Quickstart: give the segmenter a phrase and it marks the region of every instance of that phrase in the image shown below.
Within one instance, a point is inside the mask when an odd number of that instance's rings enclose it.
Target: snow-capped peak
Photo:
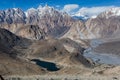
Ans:
[[[113,8],[112,8],[105,12],[108,14],[115,15],[113,16],[117,15],[115,16],[120,16],[120,8],[119,7]]]
[[[25,12],[27,16],[31,14],[37,14],[42,16],[43,15],[47,14],[51,14],[53,10],[53,8],[46,5],[47,6],[41,7],[43,6],[39,6],[36,10],[35,8],[31,8],[29,9]]]
[[[66,15],[62,12],[58,10],[53,7],[51,7],[47,5],[43,6],[40,5],[38,8],[32,8],[28,9],[25,13],[27,17],[30,16],[34,15],[32,16],[38,16],[38,18],[41,18],[46,15],[55,16],[60,15],[64,15],[62,16]]]
[[[35,14],[37,14],[37,9],[33,8],[29,8],[31,9],[28,9],[25,13],[28,18],[28,15]]]
[[[88,11],[83,11],[83,9],[81,9],[73,15],[71,16],[75,16],[83,20],[86,20],[90,18],[96,18],[97,16],[97,14],[91,13],[86,12]]]
[[[37,9],[39,13],[39,15],[51,14],[52,16],[54,13],[54,8],[46,5],[47,6],[41,7],[43,6],[39,6]]]
[[[120,7],[116,7],[109,9],[99,15],[99,16],[108,18],[114,16],[120,16]]]
[[[16,11],[18,8],[12,8]]]
[[[120,14],[120,7],[110,6],[104,6],[102,7],[93,7],[87,8],[89,7],[83,7],[78,10],[79,11],[74,12],[74,14],[72,14],[72,16],[81,17],[84,19],[94,18],[96,18],[98,15],[103,14],[103,16],[104,18],[106,14],[106,18],[108,15],[108,17],[113,16],[119,16]],[[87,17],[88,18],[86,18],[86,17]]]
[[[31,8],[27,10],[31,12],[37,11],[36,10],[35,8]]]

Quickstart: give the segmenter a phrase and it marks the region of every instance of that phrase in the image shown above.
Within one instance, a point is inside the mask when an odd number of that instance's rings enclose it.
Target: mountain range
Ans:
[[[112,8],[106,11],[99,14],[99,15],[86,19],[88,20],[82,21],[82,18],[87,15],[81,16],[80,15],[75,17],[74,17],[64,12],[58,10],[52,7],[48,6],[43,6],[45,7],[38,7],[37,9],[31,8],[29,9],[25,12],[22,10],[18,8],[14,8],[0,11],[0,27],[3,28],[4,28],[12,32],[17,35],[27,38],[32,39],[37,39],[37,40],[49,37],[53,37],[58,38],[68,35],[67,36],[74,38],[76,37],[82,39],[92,39],[97,38],[114,37],[118,37],[119,29],[120,23],[119,25],[120,13],[120,8],[116,7],[117,8]],[[68,36],[71,34],[73,35]],[[65,33],[69,33],[69,34],[68,34]],[[69,32],[70,31],[72,32]]]

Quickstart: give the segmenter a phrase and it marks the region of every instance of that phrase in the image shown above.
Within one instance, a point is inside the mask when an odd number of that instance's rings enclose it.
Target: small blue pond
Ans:
[[[42,61],[38,59],[33,59],[30,61],[37,62],[35,63],[41,67],[45,68],[49,71],[57,71],[61,69],[59,67],[58,69],[55,63],[54,63],[43,61]]]

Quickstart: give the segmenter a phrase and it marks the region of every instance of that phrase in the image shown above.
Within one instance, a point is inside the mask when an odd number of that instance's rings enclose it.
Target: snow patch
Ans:
[[[115,7],[110,9],[109,9],[104,12],[100,14],[100,16],[105,17],[107,19],[110,17],[114,16],[118,17],[116,16],[120,16],[120,7]]]
[[[90,17],[93,19],[97,18],[97,16],[95,15],[95,16]]]

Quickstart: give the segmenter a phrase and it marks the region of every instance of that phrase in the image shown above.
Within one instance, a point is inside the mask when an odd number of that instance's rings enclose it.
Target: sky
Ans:
[[[90,17],[96,15],[97,15],[102,12],[103,12],[108,9],[111,8],[116,7],[120,7],[120,0],[1,0],[0,3],[0,10],[4,10],[10,8],[20,8],[25,11],[26,11],[30,8],[38,8],[41,4],[41,6],[45,6],[47,4],[49,6],[51,6],[60,10],[67,12],[68,14],[77,16],[82,15],[86,15]]]

